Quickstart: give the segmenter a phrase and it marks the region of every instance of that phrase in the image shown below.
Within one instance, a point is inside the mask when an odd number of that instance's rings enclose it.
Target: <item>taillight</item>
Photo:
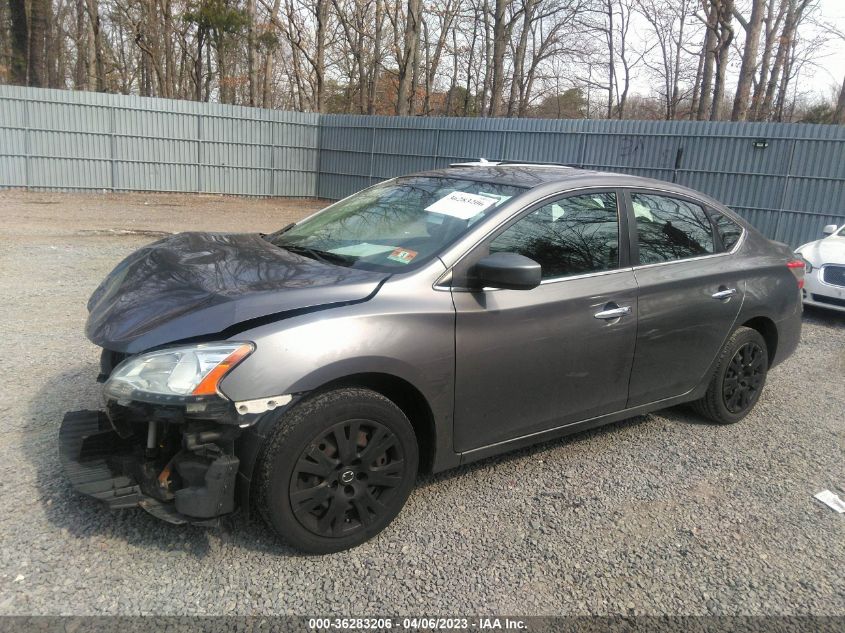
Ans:
[[[792,272],[795,276],[798,284],[799,289],[803,288],[804,284],[805,264],[804,260],[792,260],[787,262],[787,266]]]

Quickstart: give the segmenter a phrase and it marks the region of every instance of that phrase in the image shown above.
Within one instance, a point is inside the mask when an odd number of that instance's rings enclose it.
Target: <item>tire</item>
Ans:
[[[704,397],[692,404],[694,409],[705,418],[720,424],[732,424],[742,419],[752,410],[759,398],[765,384],[768,367],[768,353],[765,341],[758,331],[745,327],[739,327],[731,335],[720,352],[717,361],[716,368]]]
[[[266,522],[281,538],[300,550],[317,554],[330,553],[354,547],[375,536],[392,521],[404,505],[416,479],[419,458],[416,438],[409,420],[398,406],[382,395],[365,388],[345,388],[320,393],[300,403],[281,417],[265,444],[256,467],[256,485],[255,506]]]

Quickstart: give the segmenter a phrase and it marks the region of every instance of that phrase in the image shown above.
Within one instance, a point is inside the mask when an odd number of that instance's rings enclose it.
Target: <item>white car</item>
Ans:
[[[824,227],[823,231],[827,237],[800,246],[796,251],[805,261],[805,272],[803,294],[803,304],[845,312],[845,225],[838,227],[832,224]]]

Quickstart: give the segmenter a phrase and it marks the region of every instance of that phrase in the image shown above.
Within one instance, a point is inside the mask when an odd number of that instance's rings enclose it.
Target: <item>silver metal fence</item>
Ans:
[[[675,182],[707,193],[732,207],[768,236],[794,246],[820,236],[824,224],[845,224],[845,127],[796,124],[662,121],[547,120],[370,117],[366,116],[325,115],[321,119],[319,196],[335,199],[383,179],[410,172],[444,166],[452,162],[483,157],[489,160],[520,160],[569,164],[590,169],[622,172]]]
[[[592,169],[617,171],[677,182],[708,193],[737,210],[769,237],[794,245],[818,237],[823,224],[845,224],[845,126],[757,123],[433,118],[306,114],[224,105],[118,95],[0,86],[0,187],[26,187],[30,189],[205,192],[246,195],[340,198],[368,185],[393,176],[477,158],[565,163]]]
[[[265,196],[312,197],[316,195],[319,146],[319,117],[315,115],[215,104],[105,94],[0,86],[0,187],[21,187],[46,190],[86,190],[199,192]]]

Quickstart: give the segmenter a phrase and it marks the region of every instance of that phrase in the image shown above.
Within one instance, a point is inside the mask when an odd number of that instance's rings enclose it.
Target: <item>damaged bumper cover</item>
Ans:
[[[259,439],[249,427],[260,417],[261,408],[253,404],[246,415],[237,412],[238,404],[218,397],[212,397],[196,402],[178,405],[159,405],[135,402],[121,404],[111,400],[104,411],[77,411],[66,413],[60,427],[60,453],[63,469],[76,491],[103,501],[111,510],[139,506],[160,519],[177,524],[216,525],[221,517],[232,513],[237,508],[238,497],[248,496],[249,481]],[[238,453],[246,453],[245,463],[239,458]]]

